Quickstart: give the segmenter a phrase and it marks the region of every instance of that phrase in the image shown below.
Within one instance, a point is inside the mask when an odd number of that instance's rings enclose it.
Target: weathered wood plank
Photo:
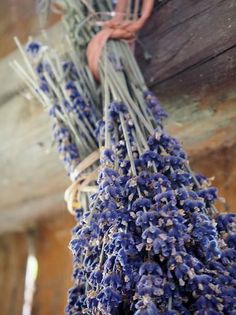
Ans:
[[[50,122],[46,112],[43,111],[41,105],[27,101],[21,94],[0,108],[0,123],[1,127],[0,140],[0,151],[1,179],[0,183],[1,199],[0,212],[2,216],[0,222],[0,229],[7,230],[12,226],[22,228],[23,223],[32,221],[39,217],[39,215],[43,215],[54,208],[53,204],[61,210],[63,203],[63,192],[69,181],[64,170],[63,166],[59,160],[55,148],[51,148],[51,131]]]
[[[198,103],[193,103],[183,106],[178,106],[171,112],[169,122],[168,120],[167,128],[170,134],[175,136],[182,142],[185,149],[186,149],[190,156],[194,156],[195,154],[216,152],[222,148],[222,147],[227,148],[231,147],[235,143],[236,137],[236,106],[235,108],[236,98],[232,100],[219,102],[213,106],[209,105],[202,106]],[[208,101],[210,102],[214,100],[209,98]]]
[[[169,102],[176,100],[176,98],[185,102],[187,95],[189,99],[193,98],[199,100],[203,100],[205,96],[210,95],[217,96],[217,98],[224,99],[228,97],[227,93],[233,94],[231,93],[236,90],[236,47],[234,47],[216,57],[214,57],[207,61],[186,70],[154,85],[152,87],[160,97]]]
[[[151,61],[148,65],[143,59],[143,53],[138,49],[138,57],[144,74],[150,86],[154,85],[181,72],[190,67],[195,66],[223,52],[236,45],[236,2],[233,0],[202,0],[198,1],[188,0],[173,0],[169,1],[164,1],[164,4],[156,9],[152,17],[145,27],[141,34],[141,39],[146,49],[152,53],[153,57]],[[20,58],[19,53],[15,52],[8,56],[4,61],[0,63],[0,72],[5,74],[0,79],[0,104],[4,103],[12,97],[23,88],[22,83],[12,71],[9,66],[9,62],[14,59],[19,60]],[[53,44],[60,45],[61,24],[58,24],[50,29],[49,34],[50,40],[53,40]]]
[[[219,189],[219,195],[226,199],[226,203],[224,204],[218,202],[217,207],[220,210],[226,212],[236,212],[236,193],[235,195],[236,187],[236,165],[235,161],[236,151],[236,144],[230,147],[223,147],[216,151],[212,150],[211,152],[207,151],[203,152],[201,151],[193,156],[192,156],[191,160],[191,164],[195,171],[203,174],[209,177],[215,177],[215,179],[212,184]]]
[[[37,17],[36,1],[28,0],[15,1],[1,0],[0,3],[0,36],[1,40],[0,55],[0,59],[7,55],[15,49],[15,44],[12,37],[17,36],[22,42],[26,42],[30,34],[34,36],[39,33],[41,28],[38,16]],[[48,22],[46,26],[49,27],[53,24],[58,20],[58,15],[51,13],[49,17]]]
[[[68,244],[70,240],[70,231],[74,224],[74,218],[68,213],[64,213],[59,216],[52,216],[46,220],[41,220],[37,227],[36,242],[36,250],[39,267],[39,272],[36,287],[36,291],[33,304],[32,314],[36,315],[40,315],[63,314],[67,299],[67,291],[73,285],[71,277],[72,271],[72,256],[70,251],[68,248]]]
[[[151,52],[153,56],[148,66],[144,62],[142,68],[148,83],[152,86],[177,74],[189,68],[200,64],[223,52],[236,45],[236,2],[233,0],[216,0],[200,1],[178,0],[174,0],[168,2],[158,10],[156,10],[143,32],[141,38],[145,48]],[[141,65],[143,61],[142,54],[139,50],[138,55]]]
[[[27,255],[27,242],[25,233],[12,233],[1,236],[0,241],[0,288],[1,292],[0,297],[0,314],[5,315],[17,315],[22,314],[22,311],[24,292],[25,272]]]

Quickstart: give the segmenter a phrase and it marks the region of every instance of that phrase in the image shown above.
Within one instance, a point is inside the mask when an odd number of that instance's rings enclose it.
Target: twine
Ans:
[[[100,154],[99,149],[93,152],[89,155],[81,162],[77,165],[73,172],[70,176],[71,180],[74,181],[80,176],[82,172],[84,172],[87,168],[91,166],[100,158]]]
[[[78,165],[75,169],[71,175],[71,179],[73,182],[66,190],[64,196],[64,198],[67,204],[67,208],[70,213],[74,215],[75,215],[75,210],[82,207],[79,201],[80,200],[80,196],[82,192],[96,192],[97,188],[96,186],[89,186],[90,183],[97,180],[98,172],[98,168],[88,173],[84,172],[95,163],[100,157],[99,150],[97,150],[93,152],[80,163]]]
[[[127,0],[118,0],[118,2],[115,11],[115,16],[109,21],[103,23],[103,29],[99,32],[93,37],[88,45],[87,50],[87,57],[88,65],[95,78],[99,81],[99,75],[98,66],[102,51],[108,39],[124,39],[130,41],[134,41],[136,33],[142,28],[150,16],[151,14],[154,3],[154,0],[143,0],[141,14],[140,18],[134,21],[130,20],[124,20],[129,1]]]

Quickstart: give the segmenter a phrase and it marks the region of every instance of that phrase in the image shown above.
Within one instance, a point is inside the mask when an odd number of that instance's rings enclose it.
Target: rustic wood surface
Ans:
[[[30,223],[42,216],[62,209],[63,201],[63,193],[69,182],[63,167],[58,158],[55,148],[51,148],[52,139],[50,122],[46,112],[42,111],[42,106],[34,102],[28,101],[22,96],[18,96],[0,108],[0,123],[1,127],[0,140],[0,160],[2,177],[0,182],[1,192],[0,230],[8,230],[15,226],[22,229],[22,223],[26,222]]]
[[[32,315],[49,315],[56,314],[63,315],[67,299],[67,292],[69,288],[73,286],[72,278],[72,255],[68,248],[68,244],[70,240],[70,233],[68,233],[74,224],[74,220],[69,213],[64,212],[61,216],[52,216],[50,220],[42,220],[37,227],[36,249],[39,266],[39,272],[36,287],[36,292],[33,305]]]
[[[29,36],[33,36],[38,35],[42,27],[38,18],[37,13],[36,0],[0,0],[0,34],[1,42],[0,55],[0,59],[7,55],[15,49],[15,44],[12,37],[16,36],[24,43],[27,41]],[[48,23],[44,26],[47,28],[54,24],[58,20],[58,16],[52,13],[49,16]]]
[[[67,298],[67,291],[73,284],[71,279],[72,267],[72,256],[68,248],[68,244],[70,239],[70,231],[74,223],[72,216],[65,212],[58,216],[52,215],[46,220],[40,219],[37,225],[31,228],[34,234],[35,253],[38,261],[38,275],[36,280],[35,291],[33,302],[32,315],[41,315],[64,314],[64,310]],[[22,314],[23,303],[24,299],[24,288],[27,253],[27,232],[4,234],[0,238],[0,288],[1,292],[0,299],[0,315],[18,315]]]
[[[209,177],[214,177],[215,179],[213,182],[214,186],[219,189],[219,196],[225,198],[225,203],[219,202],[216,205],[219,210],[225,212],[236,212],[236,196],[235,192],[236,188],[236,165],[235,161],[236,151],[236,143],[231,147],[223,146],[217,150],[213,150],[210,152],[200,152],[193,155],[191,159],[191,164],[195,171],[204,174]]]
[[[22,313],[24,290],[25,270],[26,266],[27,252],[27,243],[25,233],[12,233],[11,235],[7,234],[0,238],[0,302],[0,315],[18,315]]]
[[[170,79],[181,73],[205,63],[207,68],[207,62],[232,49],[236,46],[236,4],[235,0],[202,0],[198,1],[190,0],[173,0],[169,1],[159,9],[155,10],[154,14],[142,32],[142,42],[145,47],[154,56],[147,67],[144,62],[142,68],[143,72],[150,86],[154,86],[159,83]],[[139,60],[141,61],[141,54]]]
[[[228,149],[235,145],[236,133],[235,125],[236,121],[236,56],[235,52],[236,36],[236,2],[231,0],[214,0],[200,1],[186,0],[163,1],[163,5],[157,8],[141,35],[142,44],[154,55],[148,64],[143,58],[143,53],[137,45],[137,56],[146,79],[152,90],[157,93],[164,106],[170,114],[167,126],[168,131],[180,139],[192,158],[201,154],[217,154],[224,148]],[[12,230],[21,229],[35,221],[42,216],[65,209],[63,198],[63,192],[69,183],[62,165],[59,161],[54,148],[50,148],[51,144],[50,123],[47,115],[37,103],[26,98],[26,92],[16,76],[8,67],[8,61],[19,57],[17,53],[13,53],[0,63],[1,76],[0,107],[1,140],[0,155],[0,161],[2,178],[0,182],[1,199],[0,204],[0,233]],[[58,25],[52,30],[54,39],[59,37]]]

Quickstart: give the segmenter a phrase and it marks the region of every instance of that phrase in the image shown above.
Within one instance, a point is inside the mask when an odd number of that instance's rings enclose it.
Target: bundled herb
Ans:
[[[86,65],[86,47],[94,36],[102,30],[101,21],[106,23],[113,7],[109,1],[80,1],[64,1],[66,37],[72,48],[66,60],[62,62],[51,52],[45,54],[46,48],[34,48],[38,45],[34,43],[29,44],[27,49],[37,62],[32,62],[38,78],[32,82],[31,75],[24,73],[25,78],[39,98],[50,107],[50,112],[54,122],[54,136],[61,156],[74,183],[73,187],[77,186],[76,194],[70,189],[68,199],[73,199],[71,206],[76,215],[77,221],[70,244],[74,259],[74,287],[70,289],[66,311],[67,315],[92,314],[117,315],[133,314],[138,315],[173,314],[234,314],[236,309],[236,216],[232,214],[218,214],[214,204],[218,192],[204,176],[194,174],[189,167],[188,157],[178,141],[166,133],[162,123],[166,115],[157,98],[148,89],[127,43],[120,40],[108,40],[100,57],[98,76],[101,83],[95,83]],[[90,155],[98,146],[100,150],[100,165],[95,193],[88,192],[83,195],[77,194],[81,186],[81,173],[77,171],[82,160]],[[137,13],[139,8],[131,4],[131,9]],[[97,167],[89,164],[91,171]]]
[[[216,210],[213,204],[218,195],[216,189],[210,187],[206,178],[200,175],[196,176],[190,171],[186,154],[178,142],[164,131],[160,121],[166,115],[160,107],[157,99],[149,92],[137,93],[136,89],[131,87],[124,67],[116,73],[117,55],[114,51],[108,49],[110,58],[104,60],[105,113],[105,121],[100,136],[104,141],[101,156],[101,169],[98,179],[98,192],[92,196],[89,213],[82,214],[78,212],[78,224],[73,231],[74,235],[70,245],[75,258],[75,266],[74,277],[77,285],[70,291],[67,314],[184,314],[224,314],[232,312],[235,306],[235,250],[233,244],[227,243],[235,231],[235,215],[215,215]],[[223,219],[229,232],[220,230],[218,223]],[[117,79],[113,84],[112,77]]]

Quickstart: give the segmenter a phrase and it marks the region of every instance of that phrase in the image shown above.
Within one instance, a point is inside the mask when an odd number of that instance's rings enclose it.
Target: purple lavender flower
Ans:
[[[35,41],[32,41],[31,43],[30,41],[26,47],[26,49],[27,53],[28,53],[33,57],[35,57],[39,52],[42,46],[39,42]]]

